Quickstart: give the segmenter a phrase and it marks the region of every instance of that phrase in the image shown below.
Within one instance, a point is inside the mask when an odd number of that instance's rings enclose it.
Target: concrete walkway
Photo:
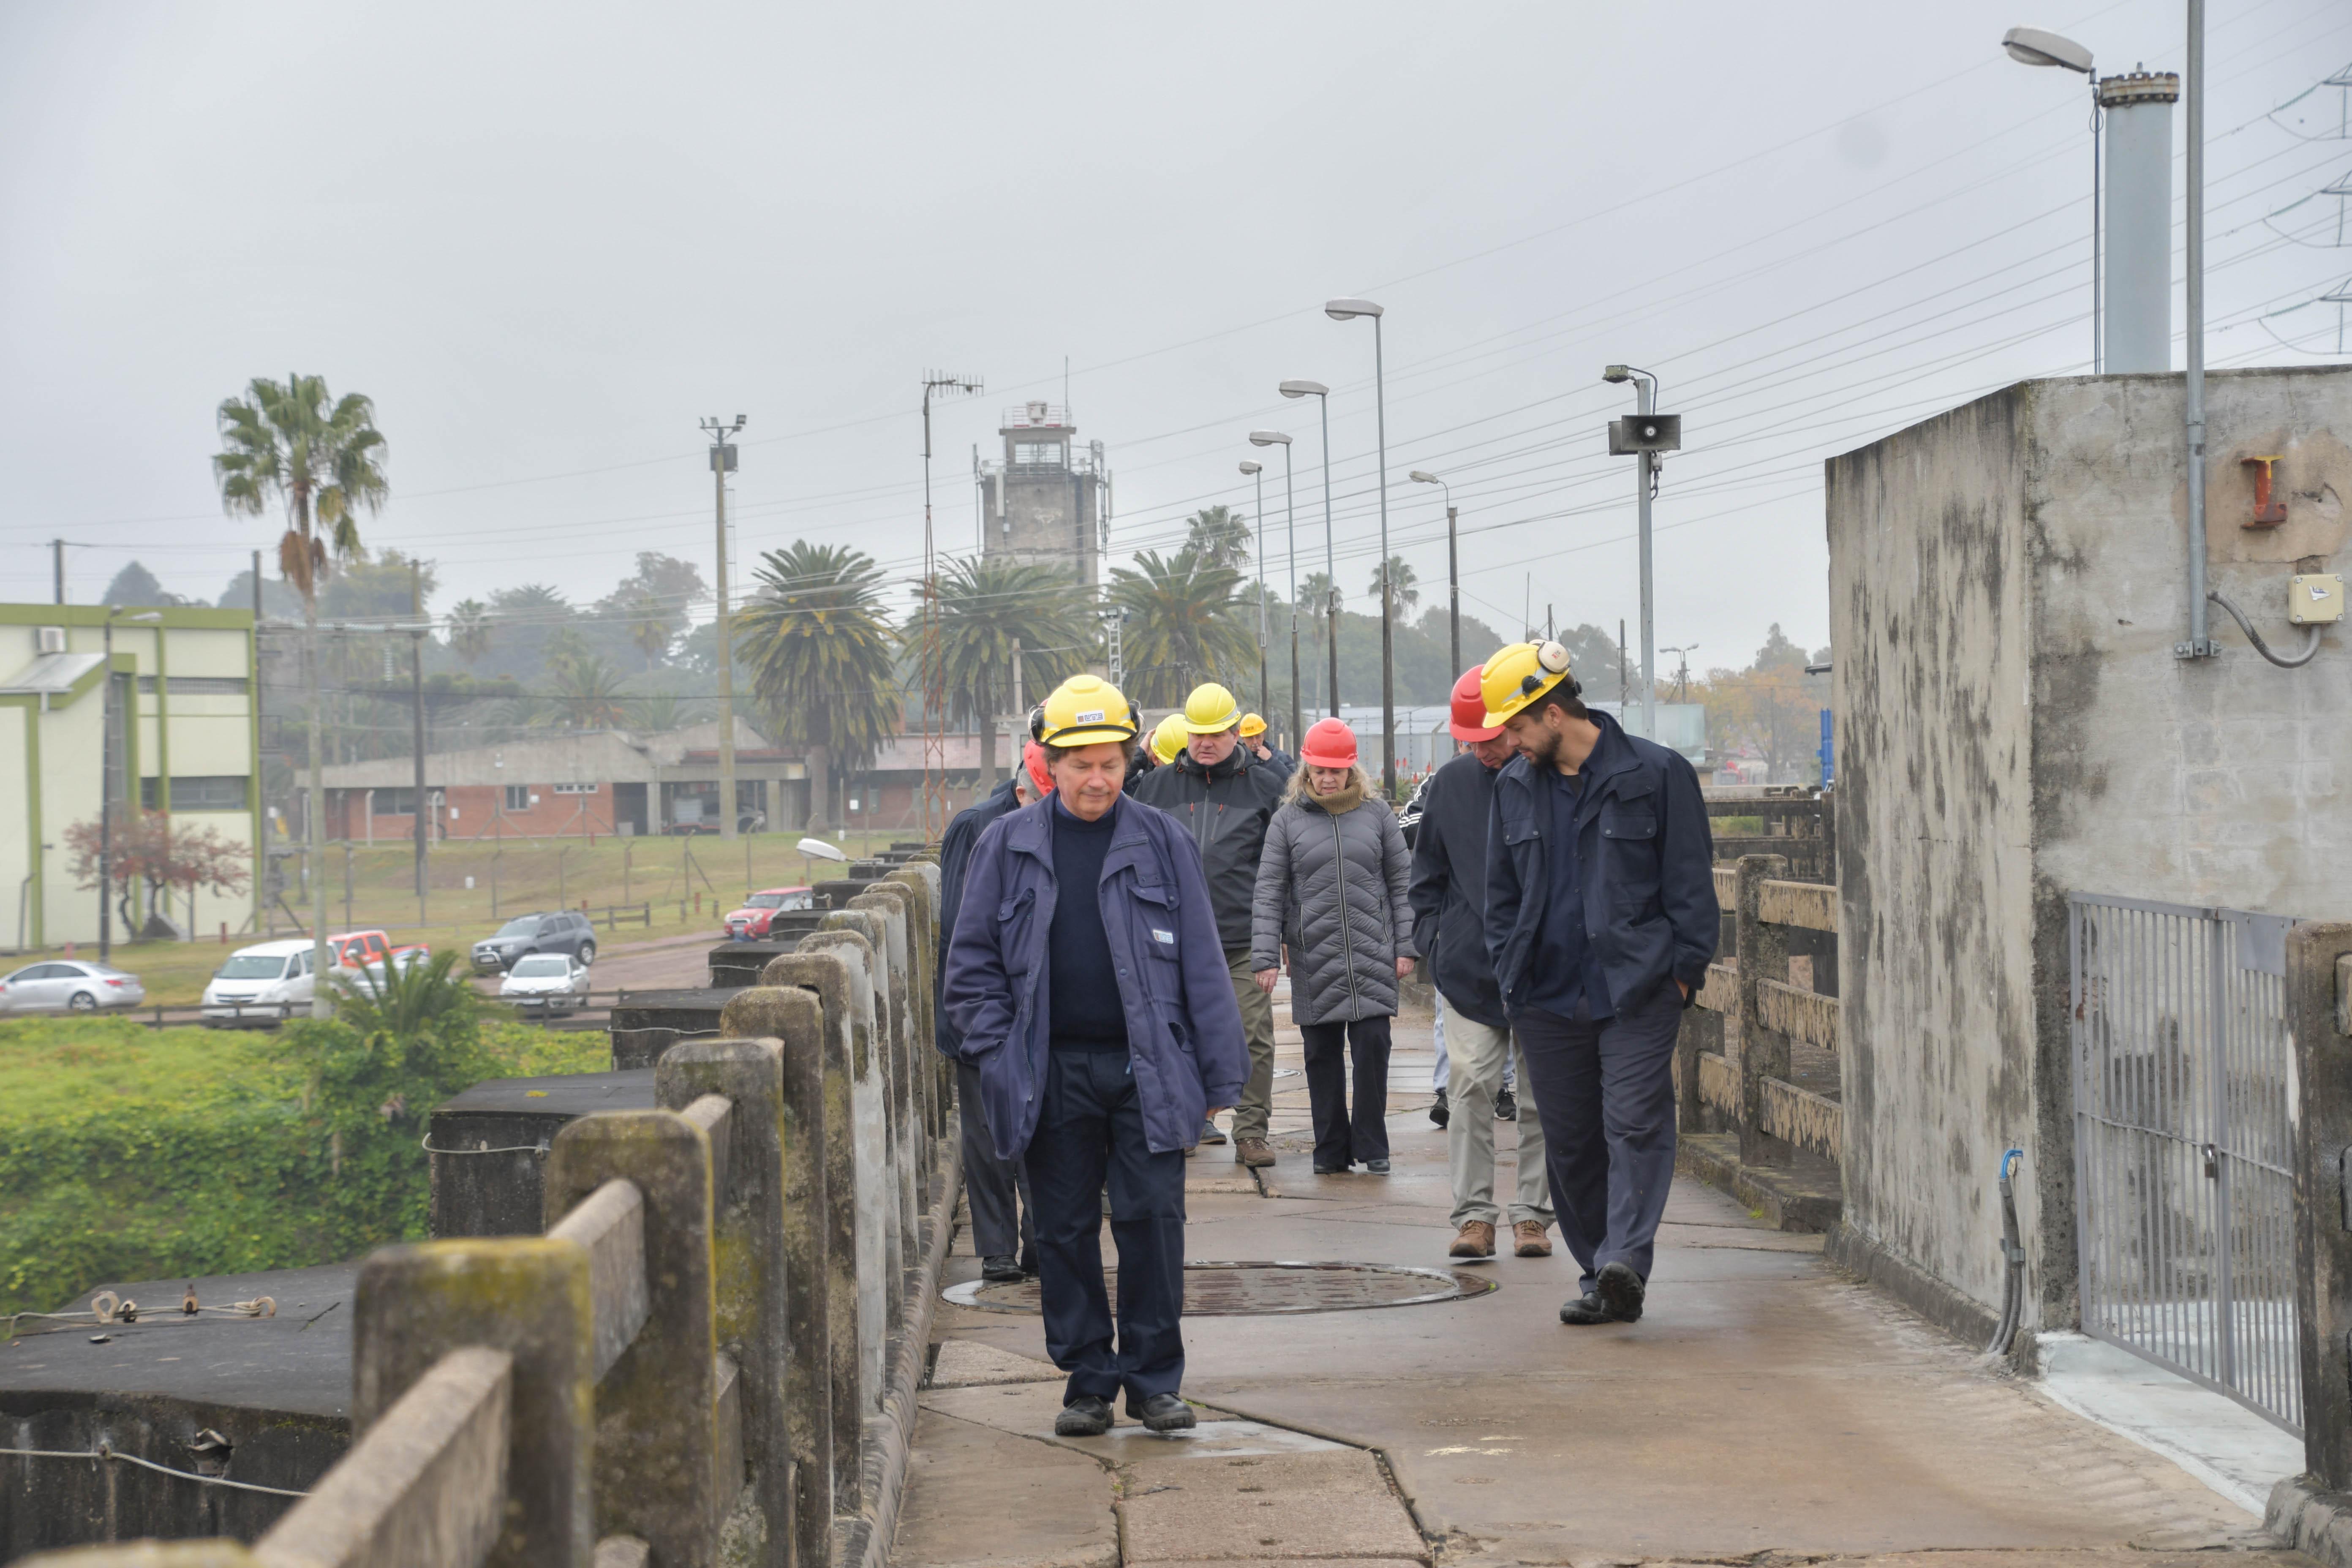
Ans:
[[[1377,1310],[1187,1319],[1187,1395],[1204,1408],[1195,1436],[1162,1440],[1124,1421],[1106,1438],[1066,1443],[1050,1436],[1061,1391],[1035,1317],[944,1304],[897,1548],[898,1563],[1034,1568],[1269,1560],[1373,1563],[1590,1563],[1771,1557],[1899,1560],[1933,1552],[1939,1565],[2158,1563],[2217,1549],[2302,1563],[2261,1535],[2258,1520],[2166,1458],[2072,1414],[1822,1263],[1817,1237],[1771,1231],[1715,1190],[1684,1180],[1671,1198],[1646,1316],[1639,1324],[1573,1331],[1555,1317],[1575,1281],[1567,1256],[1469,1266],[1501,1288],[1469,1299]],[[1444,1135],[1427,1121],[1428,1020],[1400,1018],[1391,1109],[1394,1173],[1318,1178],[1309,1173],[1303,1079],[1277,1079],[1276,1167],[1263,1186],[1231,1163],[1230,1148],[1202,1148],[1192,1165],[1189,1254],[1195,1259],[1338,1259],[1445,1268],[1450,1234]],[[978,1265],[961,1243],[949,1282],[975,1279]],[[1285,1030],[1281,1067],[1298,1066],[1296,1032]],[[1515,1130],[1498,1128],[1507,1167]]]

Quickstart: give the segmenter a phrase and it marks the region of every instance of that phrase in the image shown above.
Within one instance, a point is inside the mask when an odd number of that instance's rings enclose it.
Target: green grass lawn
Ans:
[[[270,1037],[182,1027],[150,1030],[125,1018],[45,1018],[0,1022],[0,1312],[52,1309],[103,1280],[186,1276],[335,1262],[415,1228],[425,1181],[422,1152],[350,1169],[300,1103],[299,1087]],[[501,1068],[514,1075],[602,1070],[610,1061],[604,1035],[493,1022],[482,1036]]]
[[[414,889],[413,847],[407,841],[328,846],[326,862],[330,930],[383,927],[399,942],[465,948],[514,915],[586,903],[602,931],[608,908],[629,906],[632,918],[603,939],[609,944],[702,930],[723,938],[722,916],[755,888],[801,885],[844,875],[844,864],[803,858],[795,848],[797,833],[745,836],[731,847],[716,837],[451,842],[432,847],[428,863],[428,889],[422,911]],[[232,928],[225,949],[215,931],[193,942],[115,943],[110,962],[142,977],[151,1005],[192,1006],[228,952],[263,938]],[[835,841],[852,859],[865,858],[911,834],[881,832]],[[57,947],[0,962],[0,973],[68,952]],[[309,907],[299,889],[289,889],[286,902],[306,918]],[[649,906],[651,928],[634,923],[636,906]],[[299,934],[278,910],[277,936]],[[95,945],[84,943],[71,956],[96,958]]]

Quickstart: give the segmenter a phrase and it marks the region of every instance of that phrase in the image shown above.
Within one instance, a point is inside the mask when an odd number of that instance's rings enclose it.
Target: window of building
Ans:
[[[245,696],[248,689],[248,681],[243,677],[186,677],[173,676],[166,678],[165,686],[166,694],[172,696],[195,696],[205,695]],[[138,678],[138,689],[143,694],[152,693],[156,687],[156,678],[151,675],[142,675]]]
[[[1013,447],[1013,462],[1017,465],[1063,466],[1065,448],[1061,442],[1017,442]]]
[[[530,785],[506,785],[504,789],[504,805],[506,810],[511,812],[520,812],[530,809]]]
[[[591,795],[598,793],[599,785],[593,784],[557,784],[552,786],[552,793],[561,795]]]
[[[402,816],[414,815],[414,786],[381,787],[373,791],[371,796],[371,815],[378,816]]]
[[[171,779],[171,805],[173,812],[204,811],[242,811],[247,808],[247,781],[245,775],[178,775]],[[161,809],[160,780],[152,776],[141,779],[142,805],[148,810]]]

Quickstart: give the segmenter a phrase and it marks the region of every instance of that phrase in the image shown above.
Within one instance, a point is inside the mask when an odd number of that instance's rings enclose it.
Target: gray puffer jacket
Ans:
[[[1392,1016],[1398,1011],[1397,957],[1418,955],[1412,944],[1412,920],[1408,897],[1411,858],[1394,816],[1386,804],[1370,796],[1335,816],[1307,795],[1282,805],[1270,820],[1256,876],[1253,914],[1252,967],[1255,972],[1278,967],[1286,930],[1292,931],[1292,1012],[1297,1023],[1318,1024]]]

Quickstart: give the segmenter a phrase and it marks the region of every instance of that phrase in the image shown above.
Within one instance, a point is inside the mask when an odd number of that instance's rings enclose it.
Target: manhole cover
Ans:
[[[1446,1269],[1343,1262],[1245,1261],[1195,1261],[1185,1264],[1185,1314],[1189,1316],[1253,1315],[1314,1312],[1424,1304],[1478,1296],[1499,1288],[1496,1279]],[[948,1288],[942,1298],[956,1304],[992,1311],[1036,1313],[1042,1310],[1039,1283],[1034,1279],[993,1285],[977,1279]],[[1115,1275],[1106,1280],[1115,1305],[1117,1289]]]

